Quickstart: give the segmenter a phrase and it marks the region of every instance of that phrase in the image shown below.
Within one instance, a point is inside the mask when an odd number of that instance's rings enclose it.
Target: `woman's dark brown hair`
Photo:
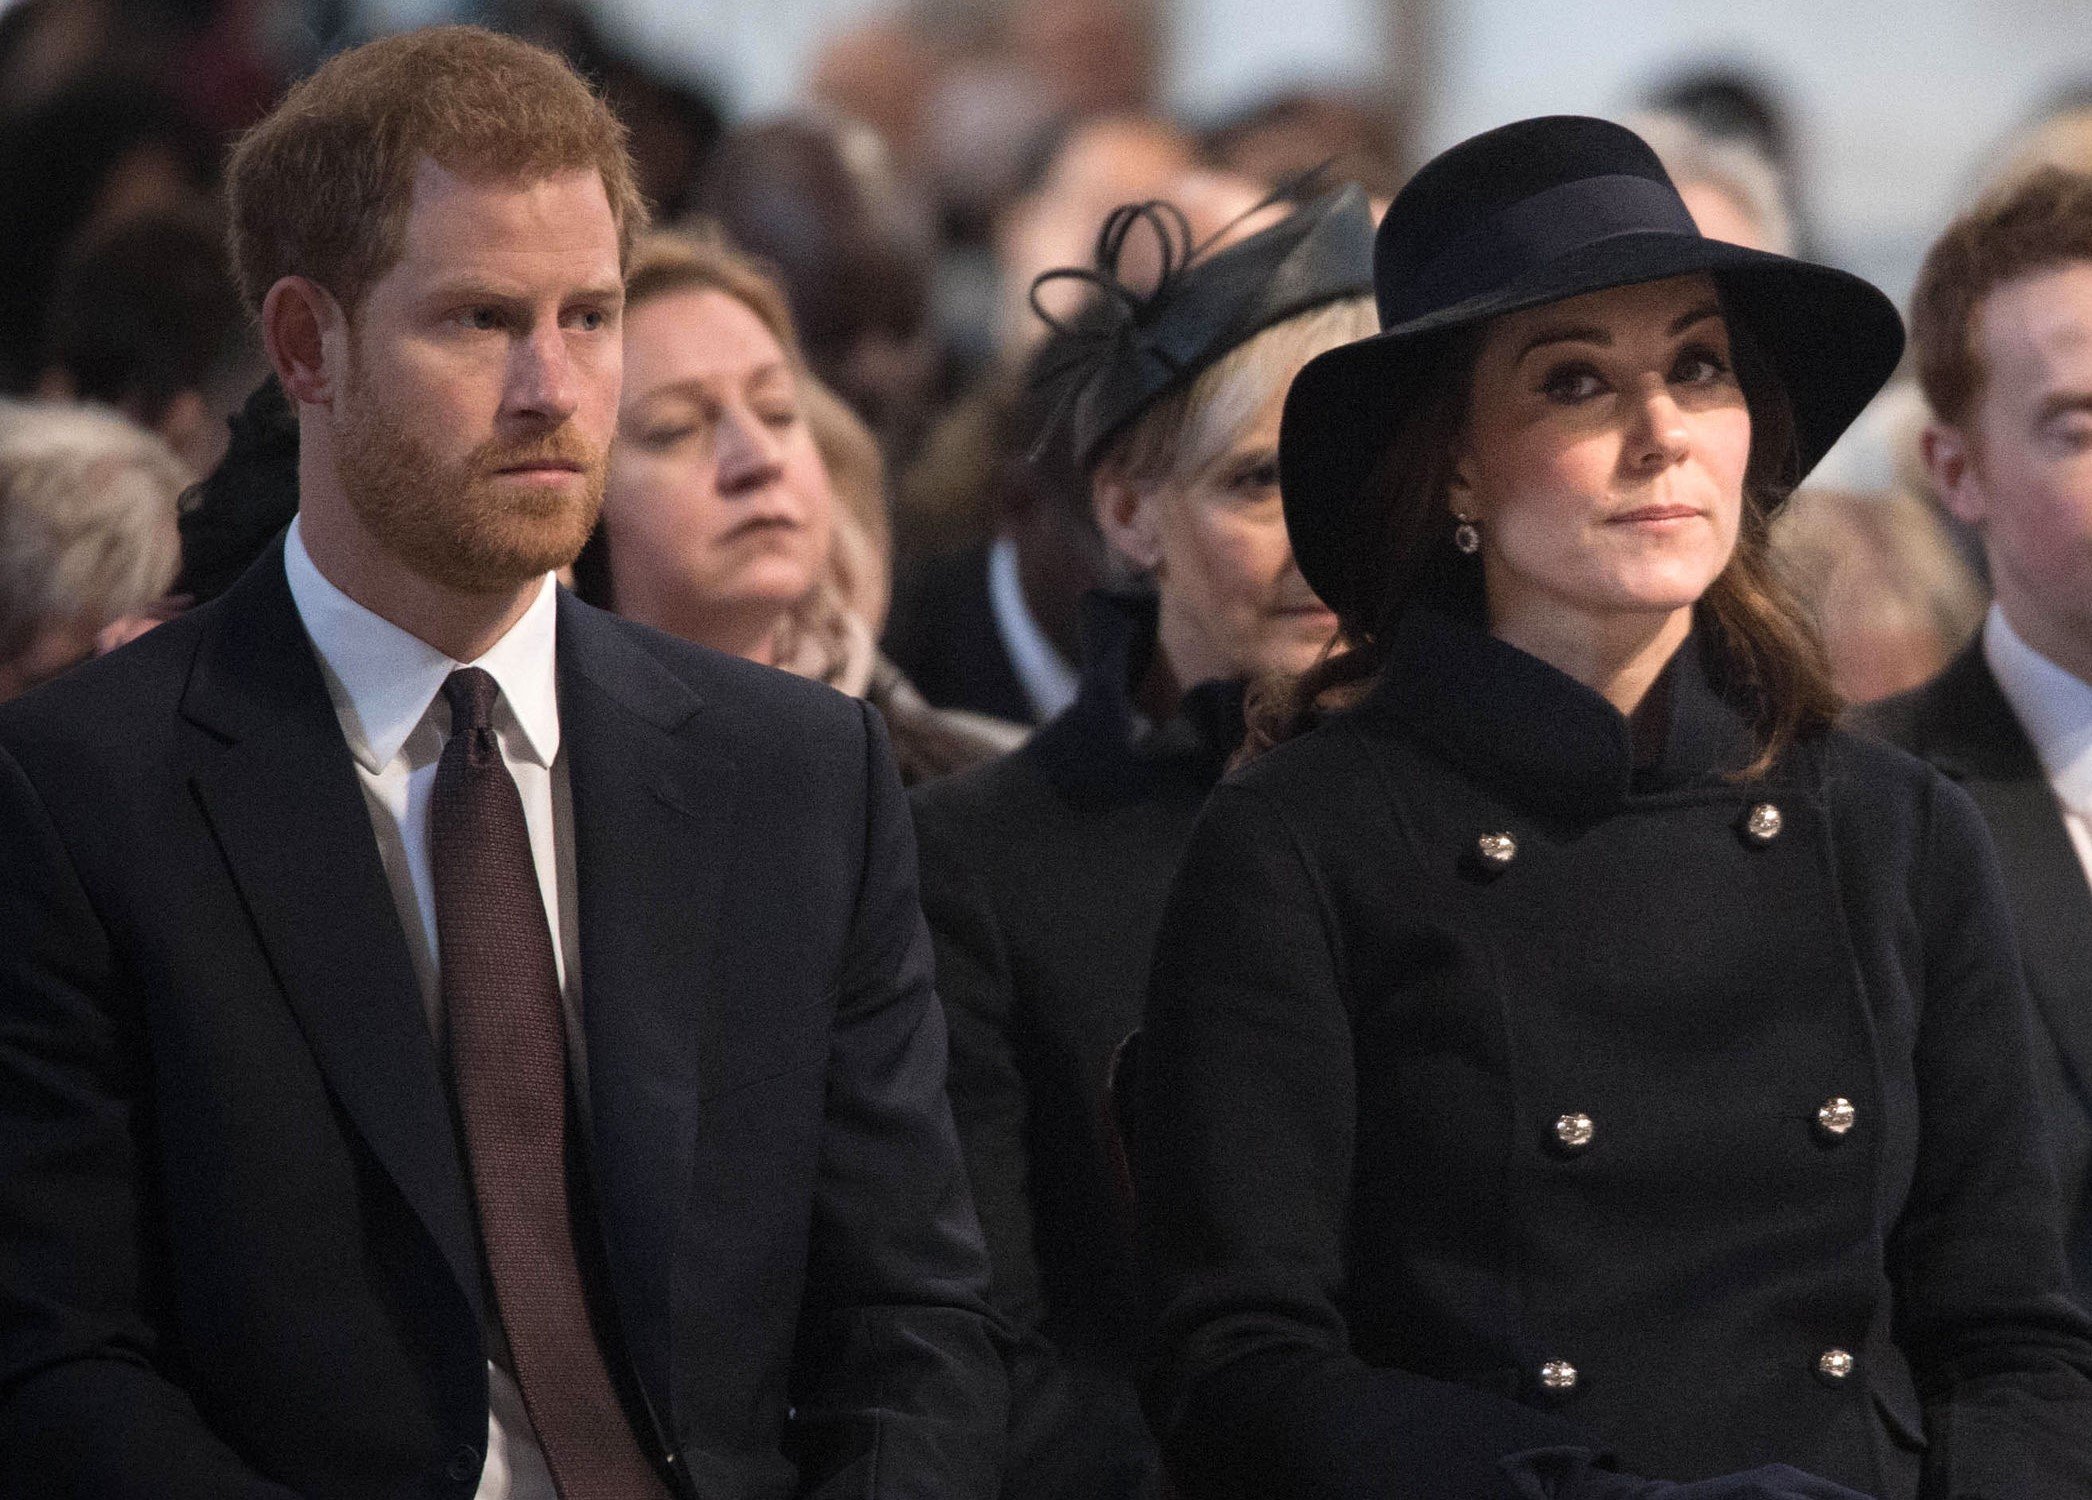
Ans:
[[[1340,632],[1322,659],[1297,678],[1260,684],[1252,691],[1243,760],[1307,730],[1363,696],[1384,669],[1399,619],[1411,605],[1424,601],[1485,624],[1481,568],[1455,548],[1445,495],[1468,407],[1481,329],[1449,334],[1414,385],[1421,395],[1390,440],[1369,487],[1380,503],[1360,505],[1355,523],[1353,608],[1340,614]],[[1822,646],[1806,615],[1775,574],[1768,555],[1768,522],[1799,478],[1794,421],[1787,393],[1744,329],[1731,323],[1732,354],[1753,427],[1738,537],[1732,558],[1695,607],[1695,628],[1712,640],[1724,687],[1752,711],[1759,754],[1742,776],[1762,776],[1799,739],[1828,727],[1840,707]]]

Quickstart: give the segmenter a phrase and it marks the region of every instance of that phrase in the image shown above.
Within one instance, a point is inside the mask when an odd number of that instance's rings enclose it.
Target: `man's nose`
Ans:
[[[562,329],[556,324],[533,327],[526,338],[519,340],[512,351],[505,405],[514,415],[539,417],[553,427],[572,416],[579,406],[579,386],[571,355]]]

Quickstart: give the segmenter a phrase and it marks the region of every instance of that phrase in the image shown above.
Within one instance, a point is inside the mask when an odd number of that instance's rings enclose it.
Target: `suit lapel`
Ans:
[[[2092,1093],[2092,892],[2037,755],[1981,655],[1980,640],[1965,651],[1929,694],[1928,714],[1921,728],[1927,758],[1964,785],[1985,817],[2001,855],[2004,880],[2035,1002],[2081,1087]]]
[[[183,714],[223,742],[201,756],[191,782],[276,975],[339,1104],[435,1241],[477,1317],[482,1311],[477,1238],[436,1051],[428,1031],[417,982],[347,746],[285,581],[279,545],[237,584],[200,654],[183,699]]]
[[[561,725],[574,813],[583,1023],[587,1040],[594,1176],[621,1322],[629,1351],[651,1391],[669,1391],[675,1233],[690,1189],[702,1070],[717,1032],[722,997],[716,980],[718,919],[732,833],[737,773],[722,714],[704,707],[693,689],[650,655],[636,631],[562,594],[559,627]]]

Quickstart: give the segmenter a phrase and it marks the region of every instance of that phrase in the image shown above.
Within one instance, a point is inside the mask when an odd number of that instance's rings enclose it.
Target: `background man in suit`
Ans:
[[[1923,435],[1924,456],[1947,506],[1980,533],[1996,597],[1977,640],[1931,684],[1870,710],[1864,723],[1961,780],[1981,807],[1999,850],[2033,995],[2043,1022],[2036,1035],[2037,1063],[2068,1216],[2065,1228],[2078,1293],[2092,1298],[2092,180],[2047,169],[1987,200],[1951,225],[1929,254],[1913,297],[1912,344],[1933,420]]]
[[[980,1243],[943,1097],[944,1039],[915,892],[910,824],[876,717],[839,695],[590,612],[551,583],[594,524],[619,391],[623,256],[644,216],[616,121],[555,57],[484,32],[450,28],[379,42],[329,62],[239,146],[230,170],[239,274],[300,425],[300,519],[224,598],[8,707],[0,730],[0,1493],[46,1497],[523,1496],[963,1496],[993,1491],[1005,1400]]]

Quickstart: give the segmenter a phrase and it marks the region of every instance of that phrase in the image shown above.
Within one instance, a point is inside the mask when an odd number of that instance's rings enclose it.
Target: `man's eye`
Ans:
[[[600,331],[610,326],[610,316],[602,309],[584,309],[576,312],[572,318],[572,322],[583,331],[590,332]]]
[[[488,306],[477,306],[461,310],[457,317],[462,326],[475,331],[490,331],[503,327],[503,316],[499,309]]]

